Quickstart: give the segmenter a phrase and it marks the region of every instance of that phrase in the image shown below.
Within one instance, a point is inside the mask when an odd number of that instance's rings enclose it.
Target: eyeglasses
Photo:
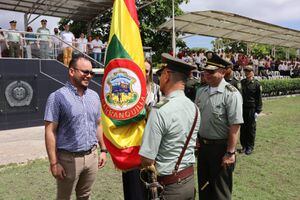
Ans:
[[[94,76],[95,74],[95,72],[88,70],[83,70],[75,68],[72,69],[77,70],[79,71],[85,75],[88,76],[89,75]]]

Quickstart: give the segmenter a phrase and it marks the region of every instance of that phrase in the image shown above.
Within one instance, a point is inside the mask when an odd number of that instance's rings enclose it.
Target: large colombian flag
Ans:
[[[145,119],[146,112],[144,107],[146,96],[146,88],[144,58],[139,28],[139,23],[134,0],[114,0],[113,13],[110,33],[105,62],[105,68],[102,83],[101,99],[102,107],[102,119],[104,135],[104,140],[108,150],[116,167],[122,170],[126,170],[140,166],[140,157],[138,154],[145,125]]]

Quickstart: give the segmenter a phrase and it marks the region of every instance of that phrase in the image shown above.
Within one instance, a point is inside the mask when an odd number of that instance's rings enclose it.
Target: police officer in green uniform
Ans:
[[[225,81],[229,83],[235,87],[236,87],[240,92],[242,88],[241,87],[241,83],[239,79],[235,76],[234,75],[234,71],[232,69],[233,66],[232,63],[227,62],[229,63],[225,66],[226,68],[225,76],[224,77]]]
[[[164,187],[163,196],[166,200],[171,199],[179,199],[181,200],[194,199],[195,194],[194,189],[194,167],[195,159],[194,150],[196,143],[196,138],[200,123],[200,116],[198,108],[190,99],[185,96],[184,91],[185,85],[190,73],[195,67],[164,53],[162,56],[166,63],[166,65],[156,73],[160,75],[160,89],[165,96],[164,100],[154,106],[150,113],[144,133],[141,147],[139,153],[141,155],[142,167],[155,165],[158,173],[158,180]],[[191,132],[191,138],[188,143],[187,147],[178,168],[177,173],[174,173],[175,166],[181,153],[190,132]],[[194,123],[196,126],[192,129]]]
[[[241,127],[240,142],[242,146],[242,152],[245,152],[246,155],[250,155],[254,149],[254,145],[256,133],[256,119],[258,115],[262,110],[262,104],[261,87],[259,82],[254,77],[253,67],[249,65],[244,68],[244,70],[246,78],[241,81],[242,88],[243,106],[243,113],[244,123]]]
[[[204,69],[204,73],[205,79],[208,85],[198,89],[196,96],[195,102],[198,106],[201,114],[201,119],[199,133],[198,137],[200,145],[197,160],[198,158],[198,183],[199,199],[203,200],[227,199],[231,199],[232,187],[232,175],[236,158],[235,156],[236,148],[240,126],[243,122],[242,113],[242,99],[241,95],[236,88],[224,80],[226,62],[214,53],[212,52],[207,52],[206,54],[208,61]]]

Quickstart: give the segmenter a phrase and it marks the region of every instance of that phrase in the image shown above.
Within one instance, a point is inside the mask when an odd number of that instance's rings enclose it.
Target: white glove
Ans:
[[[254,117],[255,121],[257,121],[258,117],[258,113],[255,112]]]

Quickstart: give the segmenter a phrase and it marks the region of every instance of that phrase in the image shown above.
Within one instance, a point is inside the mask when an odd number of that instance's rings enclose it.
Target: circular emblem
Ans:
[[[26,106],[30,105],[33,95],[33,90],[29,83],[22,81],[18,80],[20,81],[15,81],[11,83],[6,87],[5,92],[5,96],[8,103],[11,107],[15,107]]]
[[[144,107],[145,102],[146,98],[146,83],[144,74],[140,67],[132,61],[127,59],[113,59],[106,67],[102,82],[101,100],[102,106],[103,111],[109,118],[119,120],[126,120],[132,118],[136,116],[141,112]]]

